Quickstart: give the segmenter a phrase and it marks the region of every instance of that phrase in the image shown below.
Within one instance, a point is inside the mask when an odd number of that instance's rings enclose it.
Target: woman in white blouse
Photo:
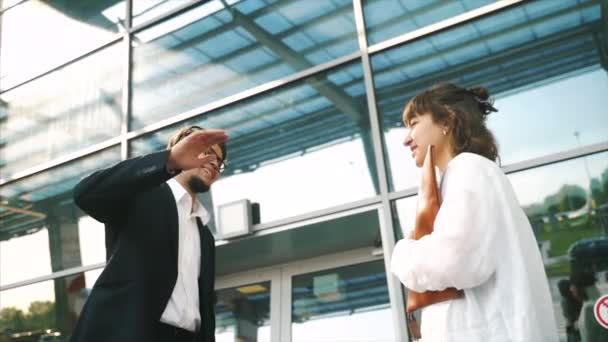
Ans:
[[[481,87],[465,89],[449,83],[436,86],[414,97],[404,109],[403,120],[409,131],[404,143],[411,150],[417,166],[422,167],[428,145],[434,145],[434,162],[442,174],[440,189],[442,202],[434,224],[434,232],[417,240],[410,237],[400,240],[393,251],[391,270],[407,288],[418,292],[442,290],[451,287],[464,290],[464,297],[428,306],[422,309],[421,334],[423,341],[512,341],[551,342],[558,341],[557,330],[549,288],[541,256],[530,224],[520,206],[510,183],[496,162],[498,151],[494,137],[485,124],[486,115],[495,111],[486,89]],[[514,121],[513,130],[523,123]]]

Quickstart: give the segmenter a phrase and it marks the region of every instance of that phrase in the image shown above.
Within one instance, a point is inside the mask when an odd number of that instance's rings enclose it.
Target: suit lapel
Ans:
[[[205,271],[205,264],[208,258],[208,238],[206,233],[208,230],[199,217],[196,217],[196,220],[199,233],[201,250],[201,258],[199,274],[199,279],[202,279]]]
[[[178,211],[174,196],[169,186],[165,183],[162,187],[164,197],[167,204],[167,210],[168,224],[166,228],[167,236],[169,242],[171,246],[171,255],[173,263],[171,263],[177,267],[177,255],[179,236],[179,232]]]

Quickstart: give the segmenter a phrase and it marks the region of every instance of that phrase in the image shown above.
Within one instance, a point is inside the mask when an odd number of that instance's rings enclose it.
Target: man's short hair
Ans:
[[[188,136],[195,131],[203,130],[205,129],[199,126],[193,125],[191,126],[185,127],[181,129],[174,134],[169,141],[167,145],[167,149],[170,149],[183,139]],[[227,158],[227,151],[225,143],[216,144],[219,146],[222,153],[221,159],[225,162]]]

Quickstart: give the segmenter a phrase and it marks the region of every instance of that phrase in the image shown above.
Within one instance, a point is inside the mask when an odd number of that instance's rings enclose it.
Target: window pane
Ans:
[[[391,172],[391,188],[397,190],[418,186],[418,172],[407,149],[403,145],[405,134],[401,120],[403,108],[412,96],[441,81],[453,81],[464,86],[484,85],[497,97],[496,106],[500,111],[488,116],[488,125],[497,138],[503,165],[604,141],[608,130],[608,100],[603,94],[608,93],[608,77],[599,65],[600,52],[594,42],[601,20],[600,5],[593,2],[560,1],[558,6],[551,2],[525,2],[524,4],[374,55],[372,61],[379,113],[381,113]]]
[[[80,2],[77,6],[68,1],[53,0],[49,1],[35,0],[29,0],[2,13],[2,26],[0,44],[0,58],[1,62],[0,79],[0,90],[7,89],[25,80],[65,62],[101,45],[117,35],[122,29],[122,23],[125,17],[125,1],[109,0],[103,0]],[[57,83],[56,87],[62,90],[69,89],[74,92],[77,88],[65,88],[65,84]],[[57,84],[62,84],[61,88]]]
[[[608,285],[606,277],[608,269],[608,152],[594,155],[509,175],[519,200],[531,223],[539,243],[548,276],[560,331],[564,340],[568,316],[580,322],[594,320],[593,310],[589,316],[588,307],[593,304],[597,298],[590,297],[582,303],[588,308],[572,314],[567,308],[581,304],[580,300],[572,297],[572,291],[566,288],[565,297],[561,295],[558,285],[560,281],[567,280],[574,274],[588,273],[595,278],[595,289],[600,294],[608,294]]]
[[[261,221],[266,222],[297,215],[374,196],[377,192],[377,181],[361,65],[356,63],[322,74],[313,76],[285,87],[258,96],[189,121],[140,138],[131,143],[132,155],[140,155],[164,148],[171,135],[181,127],[194,124],[204,127],[226,128],[230,136],[228,144],[228,165],[223,177],[212,185],[212,202],[214,206],[246,198],[260,204]]]
[[[500,145],[501,160],[504,165],[570,149],[602,142],[608,140],[608,99],[603,95],[608,93],[608,75],[604,69],[595,70],[573,75],[567,78],[545,84],[540,84],[533,88],[501,96],[496,101],[496,106],[503,114],[488,116],[488,125],[495,135]]]
[[[42,78],[0,95],[0,174],[3,179],[7,179],[15,173],[119,135],[122,114],[121,105],[121,49],[119,45],[114,45],[106,50],[58,70]]]
[[[102,167],[108,166],[121,158],[117,147],[102,152],[20,180],[0,187],[0,199],[3,204],[0,208],[0,285],[5,285],[32,278],[45,275],[68,268],[105,262],[105,237],[102,225],[89,217],[81,218],[81,213],[72,202],[72,189],[82,177]]]
[[[418,197],[415,195],[392,202],[392,214],[396,239],[397,241],[409,235],[410,232],[414,230],[416,219],[416,212]]]
[[[393,37],[401,35],[458,15],[493,2],[492,0],[459,0],[455,1],[431,0],[363,0],[365,21],[367,28],[367,34],[369,45],[374,44]]]
[[[145,22],[153,19],[157,17],[165,14],[170,11],[175,9],[182,5],[187,4],[187,1],[178,1],[156,0],[133,0],[132,11],[132,25],[136,26]]]
[[[292,318],[291,333],[293,342],[335,341],[364,341],[369,342],[394,341],[392,318],[386,281],[386,276],[383,260],[371,262],[301,275],[294,276],[292,280]]]
[[[270,293],[271,289],[270,282],[260,282],[262,283],[249,284],[233,288],[223,289],[216,291],[217,299],[217,303],[215,308],[216,318],[216,329],[215,334],[217,342],[234,342],[247,341],[270,342]]]
[[[133,99],[132,104],[133,116],[130,129],[137,129],[161,119],[183,112],[250,88],[356,51],[358,47],[351,0],[324,1],[281,1],[268,5],[261,1],[246,0],[237,2],[228,9],[219,1],[211,1],[136,34],[134,41]]]
[[[1,337],[7,337],[9,341],[44,341],[67,342],[93,285],[102,270],[95,270],[66,277],[11,289],[0,292],[0,333],[4,333]]]

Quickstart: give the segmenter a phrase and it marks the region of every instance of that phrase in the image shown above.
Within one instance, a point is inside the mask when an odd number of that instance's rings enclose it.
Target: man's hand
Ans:
[[[171,148],[169,158],[167,164],[167,169],[173,171],[182,170],[183,171],[199,167],[210,161],[215,161],[216,157],[212,154],[208,155],[202,153],[213,145],[222,143],[228,140],[227,132],[223,129],[205,129],[195,131],[186,137]]]

